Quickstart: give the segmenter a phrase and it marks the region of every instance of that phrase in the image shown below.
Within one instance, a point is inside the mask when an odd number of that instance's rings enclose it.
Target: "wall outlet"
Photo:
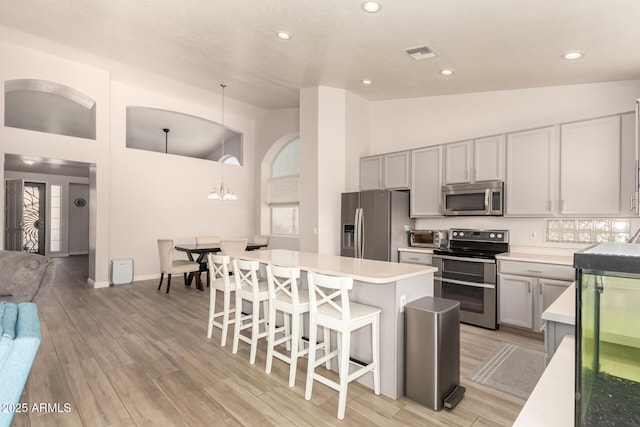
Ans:
[[[400,311],[402,314],[405,310],[406,300],[406,295],[402,295],[401,297],[400,295]]]

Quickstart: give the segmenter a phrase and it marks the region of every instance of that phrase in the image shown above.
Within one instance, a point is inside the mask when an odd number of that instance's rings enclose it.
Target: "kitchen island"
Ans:
[[[285,250],[259,250],[236,253],[231,255],[245,259],[254,260],[264,264],[271,264],[289,267],[297,267],[304,271],[311,271],[324,274],[352,277],[355,283],[349,297],[353,301],[381,308],[380,329],[380,365],[381,393],[395,400],[404,394],[404,304],[426,296],[433,296],[433,274],[437,268],[422,265],[404,264]],[[371,361],[371,336],[369,328],[352,333],[351,350],[351,357],[364,362]],[[357,380],[373,389],[372,374],[367,374]],[[306,287],[306,274],[301,274],[301,286]]]

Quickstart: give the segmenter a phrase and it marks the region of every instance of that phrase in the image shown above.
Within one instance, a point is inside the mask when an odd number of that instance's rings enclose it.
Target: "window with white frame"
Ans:
[[[295,138],[282,148],[272,163],[271,178],[269,181],[268,201],[271,212],[271,235],[297,236],[299,233],[299,138]]]

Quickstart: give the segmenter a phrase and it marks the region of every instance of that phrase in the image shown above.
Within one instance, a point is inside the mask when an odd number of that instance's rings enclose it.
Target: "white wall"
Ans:
[[[126,105],[145,106],[180,112],[215,121],[221,116],[220,102],[200,103],[196,100],[179,98],[145,90],[117,82],[112,82],[111,124],[112,131],[111,154],[113,168],[110,204],[111,229],[110,238],[110,259],[133,258],[136,278],[160,273],[157,251],[157,238],[171,238],[177,243],[194,243],[195,235],[218,235],[229,238],[252,238],[254,234],[254,210],[257,193],[253,184],[256,167],[253,155],[246,155],[242,166],[224,165],[224,185],[233,189],[240,199],[234,202],[212,201],[207,196],[212,187],[220,185],[221,177],[221,163],[206,160],[126,148]],[[255,121],[237,115],[229,108],[232,103],[226,103],[225,125],[243,133],[244,153],[254,153]],[[186,258],[184,254],[177,253],[176,258]]]
[[[371,102],[370,155],[406,149],[410,149],[473,138],[610,115],[634,110],[635,100],[640,97],[640,80],[573,85],[428,97]]]
[[[220,164],[210,161],[136,150],[126,148],[126,105],[131,104],[177,111],[217,121],[221,115],[219,94],[187,87],[183,83],[157,78],[153,82],[163,81],[159,91],[112,81],[108,70],[99,69],[3,41],[0,45],[0,80],[30,78],[54,81],[81,91],[97,101],[97,137],[95,141],[0,126],[0,159],[7,153],[82,162],[90,165],[89,191],[90,229],[89,249],[90,283],[96,286],[107,286],[109,260],[116,258],[134,258],[136,279],[159,276],[159,267],[156,240],[165,237],[172,238],[178,243],[191,243],[197,234],[217,234],[227,237],[249,237],[255,234],[255,210],[257,193],[255,189],[255,117],[263,115],[263,110],[226,97],[225,125],[244,133],[244,166],[224,165],[225,185],[232,188],[240,198],[237,202],[219,202],[208,200],[207,196],[212,187],[220,184]],[[0,117],[4,116],[4,99],[0,103]],[[0,170],[0,179],[4,180],[4,172]],[[0,207],[5,204],[2,196]],[[227,95],[233,92],[229,87]]]
[[[368,155],[371,130],[371,124],[370,120],[371,110],[371,103],[363,98],[350,92],[346,92],[346,140],[345,163],[345,188],[341,191],[348,192],[359,191],[359,174],[360,164],[359,159],[364,156]]]
[[[67,204],[69,213],[69,226],[68,230],[69,250],[70,255],[88,254],[89,248],[89,189],[87,184],[70,183],[68,187],[69,199]],[[81,198],[88,202],[83,206],[75,206],[75,199]]]
[[[255,208],[256,216],[255,221],[256,233],[269,235],[271,226],[270,209],[268,205],[268,189],[267,182],[271,175],[271,165],[274,159],[282,148],[295,137],[299,136],[300,113],[298,107],[288,109],[265,110],[263,115],[256,120],[256,138],[254,159],[257,167],[257,171],[254,181],[255,188],[260,190],[260,198],[256,197],[256,204]],[[299,236],[292,237],[282,236],[270,236],[269,248],[299,250]]]
[[[6,153],[75,161],[95,165],[95,173],[90,183],[93,189],[100,188],[92,202],[92,226],[90,230],[90,264],[96,268],[90,267],[90,282],[108,283],[109,235],[109,223],[110,165],[109,144],[110,140],[109,113],[110,108],[109,73],[105,70],[95,68],[26,48],[0,41],[0,82],[13,79],[39,79],[53,81],[76,89],[90,97],[96,101],[96,140],[91,140],[0,126],[0,155],[3,159]],[[4,89],[0,95],[0,117],[4,117]],[[0,179],[4,181],[4,171],[0,171]],[[0,201],[0,206],[4,207],[4,196]],[[2,220],[4,224],[4,209],[1,209]]]

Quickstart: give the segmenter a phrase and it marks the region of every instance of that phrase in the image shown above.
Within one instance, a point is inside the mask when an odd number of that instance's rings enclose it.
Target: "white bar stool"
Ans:
[[[268,346],[266,365],[266,373],[270,373],[274,357],[290,364],[289,383],[290,388],[294,386],[298,358],[309,352],[305,349],[301,338],[302,336],[303,314],[309,313],[309,300],[307,291],[300,293],[298,289],[298,281],[300,277],[300,269],[283,267],[267,264],[266,269],[269,293]],[[284,326],[276,329],[276,315],[278,311],[283,312]],[[274,348],[282,343],[286,344],[289,355],[280,352]],[[283,333],[283,336],[276,340],[275,333]],[[288,320],[291,316],[290,327]]]
[[[221,346],[225,346],[226,342],[228,329],[229,325],[235,323],[235,318],[230,320],[230,314],[235,313],[236,310],[230,307],[231,297],[231,292],[235,291],[235,284],[230,281],[229,271],[230,257],[208,253],[207,258],[208,269],[211,273],[210,296],[210,302],[207,337],[211,338],[214,325],[222,330],[221,341]],[[217,291],[223,292],[223,310],[216,313],[216,297]],[[216,321],[220,316],[222,321]]]
[[[374,391],[376,395],[380,395],[380,351],[379,326],[381,309],[349,301],[348,291],[353,288],[353,278],[330,276],[312,272],[308,272],[308,279],[310,310],[310,331],[308,365],[305,395],[305,400],[310,400],[312,393],[313,381],[316,380],[340,392],[337,419],[344,419],[346,405],[347,389],[348,383],[371,371],[373,373]],[[372,362],[364,366],[350,361],[350,342],[351,332],[371,324],[372,338]],[[338,348],[316,360],[317,340],[317,330],[319,326],[337,331],[338,339]],[[338,357],[339,377],[338,383],[314,371],[316,367],[328,361],[334,357]],[[349,366],[351,362],[360,367],[349,375]],[[329,346],[330,340],[328,335],[324,340]]]
[[[259,338],[266,337],[268,333],[266,321],[266,317],[268,314],[268,300],[269,296],[267,284],[259,282],[257,276],[259,268],[259,261],[251,261],[234,258],[233,263],[234,269],[236,300],[236,315],[233,346],[232,353],[237,353],[239,339],[251,345],[250,354],[250,363],[254,365],[256,356],[257,344]],[[252,312],[248,314],[242,313],[242,302],[244,299],[252,304]],[[250,338],[240,334],[240,331],[251,328],[251,334]],[[263,315],[260,319],[260,303],[263,303]],[[265,327],[262,333],[258,331],[262,323]]]

